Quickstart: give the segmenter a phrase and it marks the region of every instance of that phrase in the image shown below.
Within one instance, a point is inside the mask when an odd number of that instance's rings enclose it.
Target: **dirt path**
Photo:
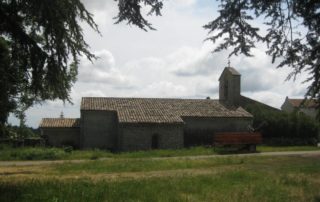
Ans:
[[[152,158],[146,157],[153,160],[174,159],[201,159],[214,158],[235,157],[259,156],[319,156],[320,158],[320,150],[316,150],[318,151],[297,151],[275,152],[267,152],[259,153],[241,154],[237,154],[215,155],[206,155],[192,156],[170,157],[150,157]],[[85,159],[86,160],[54,160],[46,161],[48,160],[36,161],[0,161],[0,167],[7,166],[23,166],[42,165],[56,164],[69,163],[81,163],[91,161],[93,160],[89,160]],[[103,161],[111,158],[100,158],[99,161]]]

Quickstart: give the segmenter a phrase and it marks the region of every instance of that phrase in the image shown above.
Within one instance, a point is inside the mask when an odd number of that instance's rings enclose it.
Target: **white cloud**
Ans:
[[[172,0],[171,3],[173,5],[179,7],[187,7],[194,6],[196,4],[197,0]]]
[[[80,83],[98,83],[108,85],[125,86],[129,86],[131,81],[128,77],[122,74],[121,73],[118,68],[115,67],[115,60],[113,56],[110,51],[104,50],[101,51],[95,52],[95,54],[98,58],[97,60],[93,61],[93,63],[88,60],[89,59],[82,58],[80,64],[78,79],[79,84]]]
[[[141,97],[142,94],[145,97],[160,97],[164,98],[169,97],[182,97],[186,95],[187,90],[185,86],[179,85],[169,81],[158,81],[160,82],[155,82],[148,85],[144,87],[140,87],[133,95],[135,97]]]
[[[101,58],[92,63],[82,57],[79,69],[78,80],[72,89],[71,95],[74,105],[64,104],[60,101],[50,101],[32,108],[27,113],[27,124],[37,127],[42,117],[58,117],[62,110],[66,117],[80,117],[80,97],[89,96],[132,97],[170,97],[193,98],[204,98],[208,96],[212,98],[218,98],[218,80],[223,68],[228,65],[228,51],[212,54],[214,45],[204,41],[208,32],[201,27],[214,18],[217,14],[211,1],[195,0],[178,0],[166,1],[161,17],[147,17],[157,30],[145,32],[135,27],[127,26],[124,22],[115,26],[113,17],[117,15],[117,5],[115,1],[107,1],[101,0],[93,1],[85,0],[84,3],[93,14],[95,19],[99,26],[102,37],[84,25],[85,38],[94,53]],[[283,82],[290,69],[276,69],[274,64],[270,63],[270,57],[266,56],[263,50],[260,46],[252,52],[256,57],[248,58],[241,56],[231,57],[231,66],[235,67],[242,75],[242,91],[244,95],[279,108],[286,96],[297,97],[303,95],[307,84],[300,84],[304,77],[295,82]],[[11,116],[10,123],[18,123]]]

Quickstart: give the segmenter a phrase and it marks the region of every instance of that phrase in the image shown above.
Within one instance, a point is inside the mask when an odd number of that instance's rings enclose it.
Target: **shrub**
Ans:
[[[11,159],[26,160],[51,160],[62,159],[65,154],[63,151],[55,148],[29,148],[25,147],[27,148],[21,148],[13,150],[10,154]]]
[[[266,141],[272,144],[273,142],[277,145],[301,145],[312,144],[318,140],[319,124],[317,121],[309,117],[304,114],[282,112],[284,111],[269,110],[257,105],[250,105],[246,107],[247,111],[254,115],[253,126],[255,128],[259,128],[259,130],[262,134],[264,139],[269,139],[274,141]]]
[[[67,153],[72,153],[73,149],[73,147],[71,146],[66,146],[65,148],[64,146],[64,151]]]

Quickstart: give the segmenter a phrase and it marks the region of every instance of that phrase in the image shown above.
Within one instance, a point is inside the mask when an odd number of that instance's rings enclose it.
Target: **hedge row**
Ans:
[[[259,130],[262,134],[264,139],[269,139],[280,140],[281,144],[285,144],[285,142],[292,144],[295,142],[305,143],[316,142],[319,140],[319,122],[311,118],[304,114],[298,113],[289,113],[281,111],[272,110],[266,109],[260,106],[255,105],[251,105],[246,107],[247,111],[254,115],[253,127]]]

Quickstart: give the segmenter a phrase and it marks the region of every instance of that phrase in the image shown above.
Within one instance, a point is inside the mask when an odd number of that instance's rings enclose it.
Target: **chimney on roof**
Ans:
[[[230,63],[228,63],[229,66],[224,68],[224,69],[219,79],[219,101],[228,106],[234,107],[238,107],[240,104],[240,96],[241,88],[240,90],[241,84],[241,74],[232,67],[230,67]]]

